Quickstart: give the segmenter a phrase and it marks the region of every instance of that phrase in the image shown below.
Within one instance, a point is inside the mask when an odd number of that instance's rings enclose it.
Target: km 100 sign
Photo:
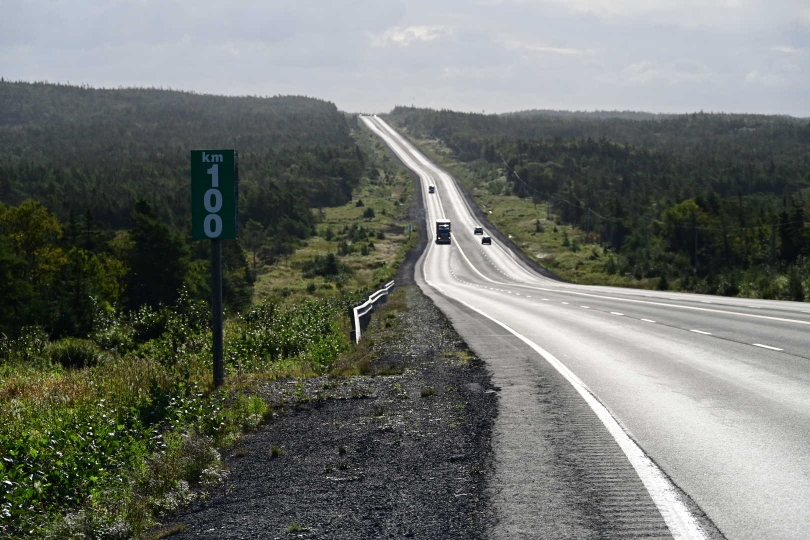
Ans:
[[[192,239],[235,239],[237,234],[237,195],[235,150],[195,150],[191,152],[192,235]]]

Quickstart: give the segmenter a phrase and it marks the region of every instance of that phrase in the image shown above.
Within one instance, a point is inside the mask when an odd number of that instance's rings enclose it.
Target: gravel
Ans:
[[[185,530],[171,538],[316,538],[333,539],[416,538],[469,539],[484,538],[493,522],[487,491],[493,460],[490,438],[498,398],[483,363],[469,352],[445,317],[411,282],[399,288],[408,309],[392,316],[377,314],[366,338],[373,340],[371,368],[398,375],[275,381],[262,389],[262,394],[276,409],[273,419],[257,431],[243,438],[224,458],[230,473],[222,485],[169,521],[185,525]],[[413,258],[403,265],[403,275],[412,272]]]

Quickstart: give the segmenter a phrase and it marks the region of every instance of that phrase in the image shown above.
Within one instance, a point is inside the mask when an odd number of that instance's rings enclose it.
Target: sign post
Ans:
[[[238,153],[233,150],[196,150],[191,152],[192,236],[195,240],[211,239],[212,295],[213,335],[213,376],[215,388],[224,383],[223,341],[222,274],[221,239],[235,239],[237,235],[238,169]]]

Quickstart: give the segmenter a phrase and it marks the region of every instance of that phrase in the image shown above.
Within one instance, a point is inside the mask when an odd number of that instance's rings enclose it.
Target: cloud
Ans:
[[[787,46],[779,46],[775,47],[771,47],[770,50],[775,52],[779,52],[789,54],[795,54],[803,52],[803,49]]]
[[[121,85],[168,86],[212,93],[273,95],[304,94],[331,100],[344,110],[379,112],[401,103],[472,110],[504,111],[530,108],[609,109],[644,109],[656,111],[733,110],[810,115],[806,91],[810,86],[810,11],[807,0],[347,0],[245,0],[235,3],[231,0],[1,0],[5,16],[0,18],[0,75],[12,80],[46,80],[114,87]]]
[[[442,36],[452,33],[452,30],[442,25],[435,25],[433,26],[410,26],[403,28],[397,26],[389,29],[379,34],[369,34],[373,46],[378,47],[383,47],[389,44],[395,44],[401,46],[407,46],[414,42],[421,41],[432,41]]]
[[[563,47],[554,47],[542,45],[534,43],[524,42],[512,40],[506,40],[502,43],[507,49],[529,51],[527,52],[546,53],[564,55],[580,55],[591,54],[595,53],[593,49],[582,49]]]
[[[632,85],[644,85],[663,82],[672,85],[676,85],[688,83],[699,83],[711,78],[714,74],[705,67],[699,64],[686,65],[664,64],[653,61],[644,60],[627,66],[620,73],[620,81],[625,84]]]

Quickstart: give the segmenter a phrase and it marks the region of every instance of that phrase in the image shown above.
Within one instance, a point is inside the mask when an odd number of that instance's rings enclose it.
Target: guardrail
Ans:
[[[367,327],[371,319],[371,315],[377,306],[386,303],[390,292],[393,290],[395,282],[392,280],[384,285],[382,288],[370,294],[365,302],[357,304],[349,309],[349,315],[352,326],[350,337],[355,343],[359,343],[363,332]]]

